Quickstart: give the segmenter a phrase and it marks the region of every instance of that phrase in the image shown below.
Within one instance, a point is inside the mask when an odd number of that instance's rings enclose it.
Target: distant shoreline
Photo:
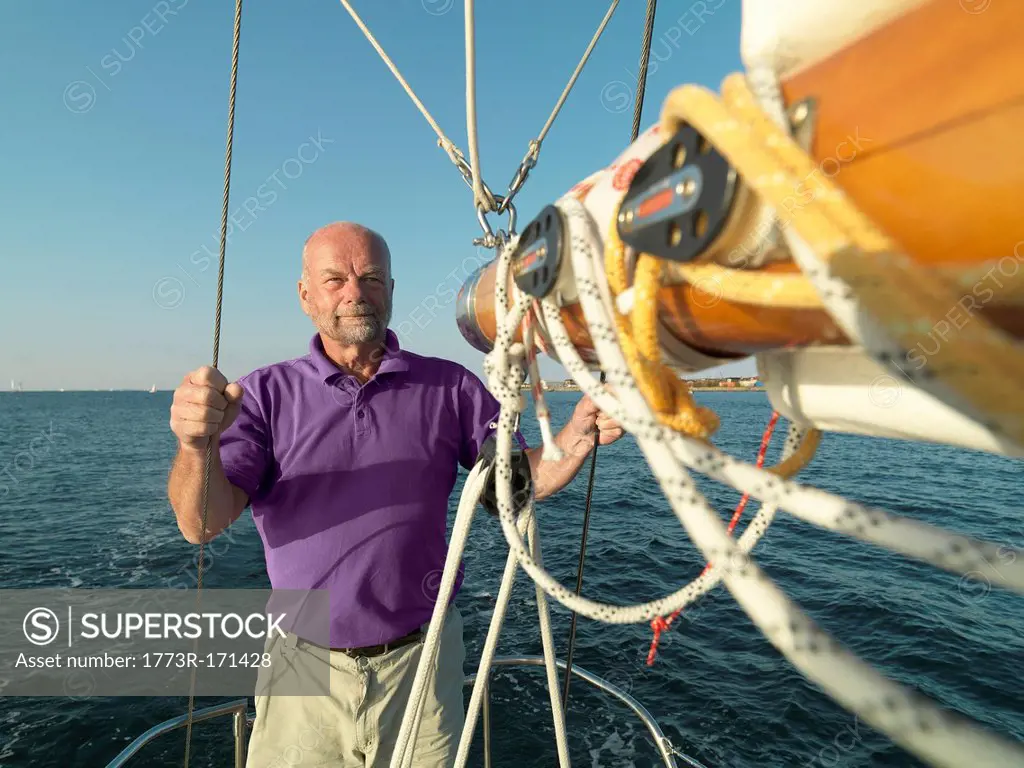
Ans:
[[[690,386],[690,390],[696,392],[724,392],[728,393],[743,392],[765,392],[764,386]],[[574,385],[570,386],[560,382],[556,384],[548,383],[544,390],[546,392],[581,392],[580,388]],[[521,391],[530,391],[531,387],[528,382],[521,387]]]
[[[764,386],[750,387],[719,387],[698,386],[694,387],[690,387],[690,391],[703,392],[726,392],[730,393],[735,392],[764,392],[765,390]]]

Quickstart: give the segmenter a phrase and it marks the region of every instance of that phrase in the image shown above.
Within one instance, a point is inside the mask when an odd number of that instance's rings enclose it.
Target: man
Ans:
[[[186,375],[174,395],[170,426],[180,442],[167,490],[181,532],[192,544],[215,537],[250,507],[264,546],[268,573],[273,589],[331,590],[330,648],[299,639],[276,650],[299,663],[307,653],[331,664],[330,697],[259,697],[247,768],[287,766],[387,766],[397,738],[445,559],[448,500],[460,466],[471,469],[500,409],[481,381],[460,364],[403,351],[389,328],[394,285],[389,248],[381,236],[354,223],[338,222],[318,230],[306,241],[297,296],[317,330],[306,356],[261,368],[231,384],[216,370],[205,366]],[[464,720],[462,691],[464,652],[461,617],[453,602],[449,608],[415,749],[415,766],[448,766],[453,762]],[[558,461],[541,461],[541,448],[527,449],[538,500],[557,492],[576,475],[599,433],[600,445],[620,439],[623,430],[584,396],[556,439],[566,456]],[[203,461],[210,439],[215,447],[209,482],[207,529],[201,531]]]

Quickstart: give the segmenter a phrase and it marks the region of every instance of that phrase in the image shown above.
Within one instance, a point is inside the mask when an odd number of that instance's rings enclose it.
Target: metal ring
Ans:
[[[494,235],[493,231],[486,217],[483,207],[479,205],[476,205],[478,221],[483,231],[488,238],[493,239]]]

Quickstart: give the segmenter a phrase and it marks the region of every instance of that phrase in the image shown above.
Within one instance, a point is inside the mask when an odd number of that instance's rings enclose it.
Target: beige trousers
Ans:
[[[276,669],[283,665],[303,681],[302,692],[325,688],[324,664],[330,664],[330,695],[290,696],[274,695],[272,683],[268,695],[256,697],[256,716],[248,751],[247,768],[346,767],[385,768],[389,766],[422,651],[423,641],[407,645],[376,657],[355,659],[337,651],[329,651],[291,636],[276,640],[271,651]],[[453,604],[447,615],[415,745],[412,764],[418,768],[446,768],[453,765],[464,722],[463,686],[465,653],[462,616]]]

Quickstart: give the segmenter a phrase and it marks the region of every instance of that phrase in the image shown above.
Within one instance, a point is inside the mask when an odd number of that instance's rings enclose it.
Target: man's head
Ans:
[[[299,298],[304,311],[323,335],[343,345],[351,345],[382,342],[391,317],[394,281],[391,276],[391,261],[388,246],[380,234],[352,222],[335,222],[319,229],[308,238],[304,246],[302,276],[298,285]]]

